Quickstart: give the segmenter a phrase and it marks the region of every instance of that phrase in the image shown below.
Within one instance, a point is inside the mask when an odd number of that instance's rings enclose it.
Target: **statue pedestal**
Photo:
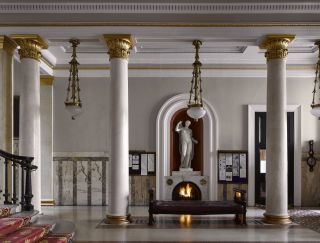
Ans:
[[[193,169],[191,168],[179,168],[179,171],[184,172],[185,172],[188,171],[186,172],[193,171]]]
[[[172,176],[184,176],[182,175],[191,176],[201,176],[201,171],[193,171],[192,169],[190,170],[191,169],[185,170],[181,170],[181,169],[178,171],[172,171]]]

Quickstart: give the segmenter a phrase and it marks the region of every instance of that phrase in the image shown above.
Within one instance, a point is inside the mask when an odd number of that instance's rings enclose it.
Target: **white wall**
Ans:
[[[74,120],[72,120],[70,114],[66,111],[64,103],[66,97],[67,81],[69,79],[56,78],[54,82],[53,99],[53,152],[108,152],[110,143],[109,138],[109,110],[109,82],[105,79],[98,79],[94,78],[86,79],[80,79],[80,85],[81,91],[80,93],[83,106],[83,113]]]
[[[84,110],[83,114],[73,122],[65,110],[64,105],[67,83],[66,79],[56,78],[54,84],[54,152],[75,151],[91,152],[96,151],[109,151],[110,142],[108,136],[109,117],[108,113],[109,81],[103,78],[81,79],[80,84]],[[247,104],[266,104],[266,79],[262,78],[203,78],[203,95],[213,106],[217,112],[220,126],[219,143],[219,149],[247,149],[248,134],[247,121]],[[166,100],[176,94],[185,93],[189,90],[190,80],[185,78],[129,78],[129,112],[130,150],[139,150],[156,151],[156,117],[159,109]],[[309,113],[313,86],[313,79],[291,78],[288,82],[288,104],[295,104],[302,105],[302,143],[304,150],[307,150],[307,140],[315,139],[315,150],[319,149],[319,122]]]

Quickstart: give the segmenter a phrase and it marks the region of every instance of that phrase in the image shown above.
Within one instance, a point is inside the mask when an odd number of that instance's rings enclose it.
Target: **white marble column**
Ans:
[[[12,152],[13,126],[13,53],[16,48],[16,43],[6,36],[0,36],[0,98],[0,149],[4,150],[8,152]]]
[[[128,110],[128,61],[129,51],[132,47],[132,40],[130,35],[104,35],[109,51],[111,70],[111,89],[110,93],[111,97],[111,106],[110,111],[112,112],[111,116],[111,170],[110,195],[108,213],[106,218],[106,222],[112,224],[123,224],[128,223],[129,182],[129,172],[128,168],[129,164],[128,160],[129,146],[129,142],[128,119],[129,115]]]
[[[280,224],[285,224],[290,223],[288,212],[288,187],[287,183],[288,179],[287,144],[287,120],[286,107],[287,103],[286,86],[286,59],[288,52],[287,48],[289,43],[295,38],[291,35],[270,35],[265,39],[260,47],[267,49],[265,54],[267,61],[267,118],[266,125],[267,129],[266,136],[266,158],[267,162],[266,179],[266,211],[264,215],[264,219],[267,223]]]
[[[13,152],[13,89],[13,53],[17,46],[9,37],[5,36],[0,36],[0,149],[6,151],[10,153]],[[1,179],[0,184],[0,190],[4,191],[4,188],[1,187],[4,186],[4,174],[3,163],[0,163],[0,170],[3,174],[0,174]],[[9,166],[9,182],[8,188],[11,192],[11,166]]]
[[[54,78],[53,76],[41,75],[40,78],[40,110],[41,132],[41,186],[41,205],[54,205],[53,194],[53,126],[52,128],[53,122],[53,82]]]
[[[20,47],[19,52],[21,63],[21,68],[22,76],[20,94],[20,112],[19,135],[19,153],[22,155],[35,157],[34,158],[33,164],[39,167],[38,169],[32,173],[32,190],[33,194],[32,203],[35,209],[41,211],[41,143],[40,120],[40,67],[41,49],[47,48],[47,44],[37,35],[13,35],[12,37]]]

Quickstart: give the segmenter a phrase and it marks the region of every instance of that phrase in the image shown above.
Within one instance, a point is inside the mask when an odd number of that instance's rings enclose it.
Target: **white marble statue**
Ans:
[[[193,138],[192,135],[192,131],[189,127],[191,123],[188,119],[185,122],[185,126],[182,125],[182,121],[179,121],[175,128],[175,131],[179,133],[179,142],[180,162],[180,169],[191,169],[191,162],[193,158],[194,154],[194,143],[198,144],[198,141]]]

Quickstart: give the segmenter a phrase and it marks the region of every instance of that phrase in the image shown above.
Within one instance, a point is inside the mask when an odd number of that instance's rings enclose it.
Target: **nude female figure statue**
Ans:
[[[191,162],[193,158],[194,154],[194,143],[198,144],[198,141],[193,138],[192,135],[192,131],[189,127],[191,123],[188,119],[186,122],[185,120],[185,126],[182,125],[182,121],[179,121],[175,128],[175,131],[179,133],[179,142],[180,162],[180,168],[191,168]]]

